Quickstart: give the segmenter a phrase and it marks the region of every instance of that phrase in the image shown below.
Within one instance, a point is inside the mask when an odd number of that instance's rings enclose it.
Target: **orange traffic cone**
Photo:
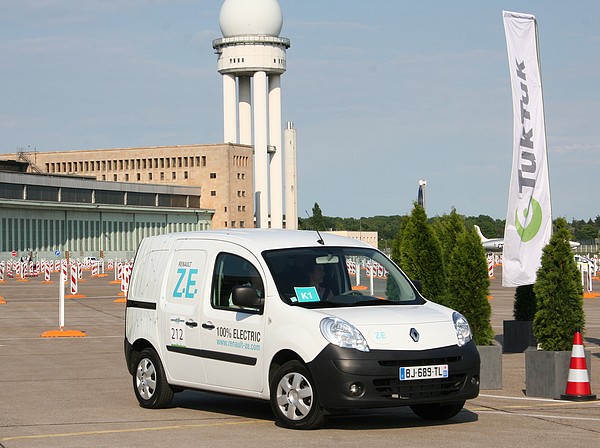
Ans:
[[[561,394],[561,399],[573,401],[590,401],[596,399],[596,395],[591,394],[591,390],[587,368],[584,348],[581,333],[576,331],[574,338],[566,389],[565,394]]]

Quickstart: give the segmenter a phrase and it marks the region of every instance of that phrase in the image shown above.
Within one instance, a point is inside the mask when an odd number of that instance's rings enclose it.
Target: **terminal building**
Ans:
[[[199,188],[177,185],[159,185],[112,181],[100,181],[87,177],[54,174],[26,173],[28,164],[16,161],[0,161],[0,260],[25,257],[33,260],[91,256],[110,258],[132,258],[140,241],[144,237],[168,232],[202,230],[210,229],[215,210],[201,207],[201,192]]]
[[[86,176],[102,181],[142,184],[152,184],[186,186],[196,188],[196,196],[200,196],[200,207],[204,209],[212,209],[214,213],[211,227],[216,229],[242,227],[254,227],[253,172],[253,146],[227,143],[225,144],[203,144],[168,146],[59,151],[51,152],[24,152],[13,154],[7,154],[4,158],[16,160],[29,163],[28,172],[63,175]]]

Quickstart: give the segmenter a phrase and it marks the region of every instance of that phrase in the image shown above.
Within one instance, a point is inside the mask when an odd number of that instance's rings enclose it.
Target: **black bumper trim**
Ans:
[[[257,362],[257,358],[221,352],[211,351],[207,350],[184,347],[173,345],[167,345],[166,347],[168,351],[209,359],[244,365],[255,366]]]
[[[387,407],[432,403],[454,403],[477,397],[479,392],[480,359],[474,342],[470,343],[463,347],[453,346],[421,351],[377,351],[365,352],[328,345],[308,366],[314,381],[321,406],[326,409],[335,409]],[[432,365],[448,364],[449,378],[402,381],[399,378],[399,367]],[[349,386],[356,383],[362,385],[362,394],[357,397],[351,395]]]

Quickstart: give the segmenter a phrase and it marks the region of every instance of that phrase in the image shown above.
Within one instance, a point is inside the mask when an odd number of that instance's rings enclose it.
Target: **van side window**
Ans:
[[[213,276],[211,296],[211,303],[214,308],[221,309],[230,309],[238,312],[240,308],[234,305],[231,300],[231,294],[234,286],[241,286],[245,285],[254,287],[259,297],[264,297],[264,287],[262,279],[258,271],[252,263],[242,257],[228,253],[221,253],[217,256]],[[244,309],[251,312],[258,310],[251,308]]]

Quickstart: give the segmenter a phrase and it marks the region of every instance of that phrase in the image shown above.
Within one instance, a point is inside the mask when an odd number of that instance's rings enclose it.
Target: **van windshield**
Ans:
[[[282,300],[288,304],[308,308],[316,308],[391,305],[411,305],[425,303],[412,284],[390,259],[375,249],[347,247],[312,247],[308,248],[281,249],[262,252],[270,270]]]

